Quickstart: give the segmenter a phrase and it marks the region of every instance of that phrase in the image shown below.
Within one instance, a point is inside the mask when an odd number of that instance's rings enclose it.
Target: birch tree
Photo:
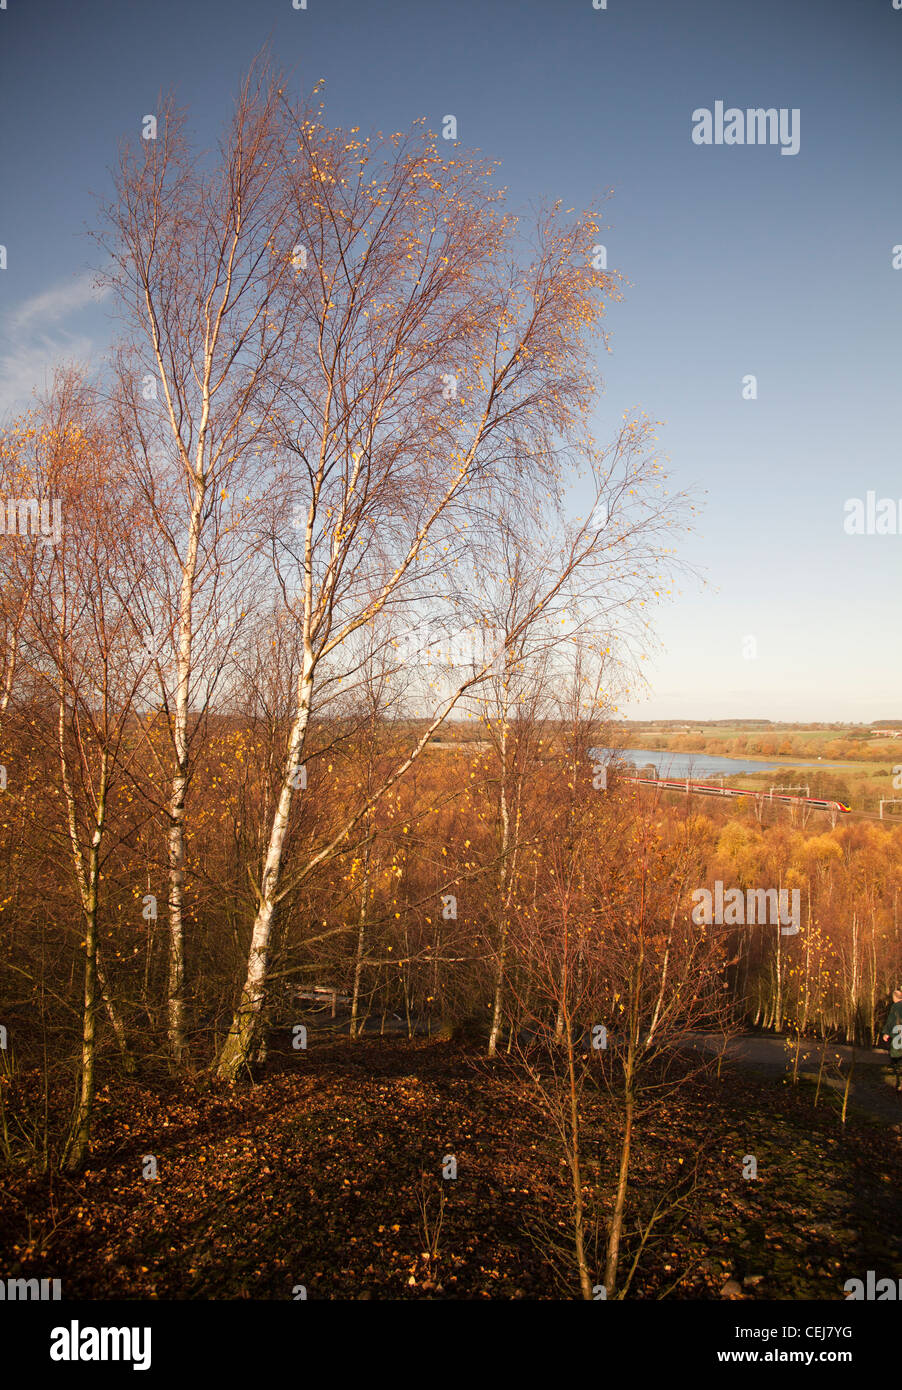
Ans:
[[[247,1060],[263,1001],[274,914],[279,901],[341,847],[370,810],[403,775],[463,693],[487,674],[488,666],[466,676],[439,706],[421,737],[332,837],[283,882],[283,851],[319,679],[337,663],[352,634],[381,615],[445,594],[454,608],[455,574],[504,501],[524,515],[558,493],[560,473],[588,443],[584,420],[592,397],[587,348],[614,280],[593,268],[591,250],[598,226],[590,214],[568,222],[557,207],[540,216],[530,241],[513,219],[499,212],[486,165],[440,150],[436,138],[421,128],[377,142],[291,112],[283,161],[299,230],[295,254],[304,303],[301,348],[281,382],[272,440],[283,461],[276,497],[290,499],[294,527],[287,527],[283,508],[275,507],[268,539],[279,583],[296,616],[301,667],[286,745],[283,780],[260,878],[246,976],[217,1074],[232,1080]]]
[[[297,332],[292,306],[293,269],[290,257],[273,255],[276,243],[294,241],[276,155],[279,147],[279,82],[264,64],[256,64],[242,86],[216,160],[207,163],[190,148],[184,116],[169,99],[163,105],[152,136],[123,151],[101,241],[112,261],[101,277],[114,288],[127,330],[118,355],[120,429],[157,532],[164,565],[156,586],[138,606],[151,650],[167,653],[155,668],[170,744],[170,790],[168,803],[169,937],[168,1035],[172,1056],[177,1063],[185,1051],[185,816],[199,710],[207,706],[222,674],[221,648],[233,633],[242,605],[223,598],[223,586],[248,590],[252,552],[242,546],[242,521],[253,508],[261,440],[272,397],[272,365]]]
[[[89,1149],[95,1085],[97,1014],[102,999],[129,1070],[131,1066],[124,1025],[114,1002],[100,951],[100,893],[104,855],[112,852],[117,838],[107,832],[112,799],[125,780],[136,742],[126,738],[142,676],[129,610],[141,577],[141,522],[104,423],[94,413],[90,393],[72,378],[60,384],[42,433],[45,486],[57,496],[63,521],[59,534],[45,540],[44,555],[38,560],[28,616],[28,648],[32,673],[51,695],[57,711],[54,738],[58,759],[64,839],[68,844],[84,936],[84,978],[79,1091],[72,1126],[63,1154],[63,1165],[72,1171],[81,1168]]]

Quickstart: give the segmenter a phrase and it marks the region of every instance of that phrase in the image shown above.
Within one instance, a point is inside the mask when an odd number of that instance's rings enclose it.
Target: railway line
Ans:
[[[854,811],[844,802],[827,798],[794,795],[790,793],[773,791],[766,792],[683,778],[642,777],[637,775],[623,778],[627,782],[690,795],[753,799],[761,805],[780,804],[803,807],[809,810],[827,812],[835,818],[849,816],[879,821],[902,821],[902,814],[888,812],[881,816],[878,812]]]

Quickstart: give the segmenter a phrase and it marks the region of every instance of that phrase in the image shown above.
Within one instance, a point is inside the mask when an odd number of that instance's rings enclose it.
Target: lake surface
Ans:
[[[777,770],[785,771],[790,764],[763,760],[746,759],[698,753],[673,752],[669,750],[615,749],[598,748],[590,750],[590,756],[614,754],[638,767],[653,764],[659,776],[666,778],[690,777],[702,781],[706,776]],[[791,766],[817,766],[809,762],[801,760]]]

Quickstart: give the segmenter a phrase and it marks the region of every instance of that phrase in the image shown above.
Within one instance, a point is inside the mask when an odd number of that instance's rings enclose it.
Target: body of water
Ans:
[[[778,770],[785,771],[790,764],[761,760],[736,758],[698,753],[673,752],[669,750],[615,749],[598,748],[589,751],[591,757],[598,755],[603,759],[615,755],[639,768],[651,763],[661,778],[691,778],[699,781],[713,775],[747,773]],[[793,767],[818,766],[818,764],[807,761],[792,762]],[[830,765],[821,763],[821,767]]]

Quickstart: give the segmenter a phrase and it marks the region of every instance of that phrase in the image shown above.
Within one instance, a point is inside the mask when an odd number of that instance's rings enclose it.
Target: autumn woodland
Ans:
[[[97,275],[116,317],[117,350],[95,374],[68,367],[0,434],[0,482],[8,521],[0,552],[0,1148],[4,1269],[26,1278],[58,1273],[76,1298],[843,1298],[843,1279],[888,1257],[877,1245],[898,1215],[898,1098],[877,1067],[869,1094],[862,1078],[902,971],[902,823],[865,814],[864,789],[840,769],[819,772],[824,795],[853,801],[851,814],[802,813],[756,799],[705,800],[634,783],[619,705],[649,642],[655,607],[671,600],[696,502],[669,478],[654,418],[627,412],[609,439],[594,437],[595,362],[622,282],[598,257],[602,209],[510,209],[496,169],[421,123],[394,134],[331,125],[318,88],[303,101],[263,59],[249,71],[217,151],[194,147],[190,112],[164,103],[153,137],[124,141],[95,229]],[[798,895],[800,930],[735,917],[698,923],[693,895],[715,885]],[[800,759],[805,739],[786,730],[697,737],[672,731],[642,746]],[[780,1075],[737,1063],[731,1040],[769,1038]],[[868,762],[837,729],[823,756]],[[589,501],[578,516],[565,503],[577,477]]]

